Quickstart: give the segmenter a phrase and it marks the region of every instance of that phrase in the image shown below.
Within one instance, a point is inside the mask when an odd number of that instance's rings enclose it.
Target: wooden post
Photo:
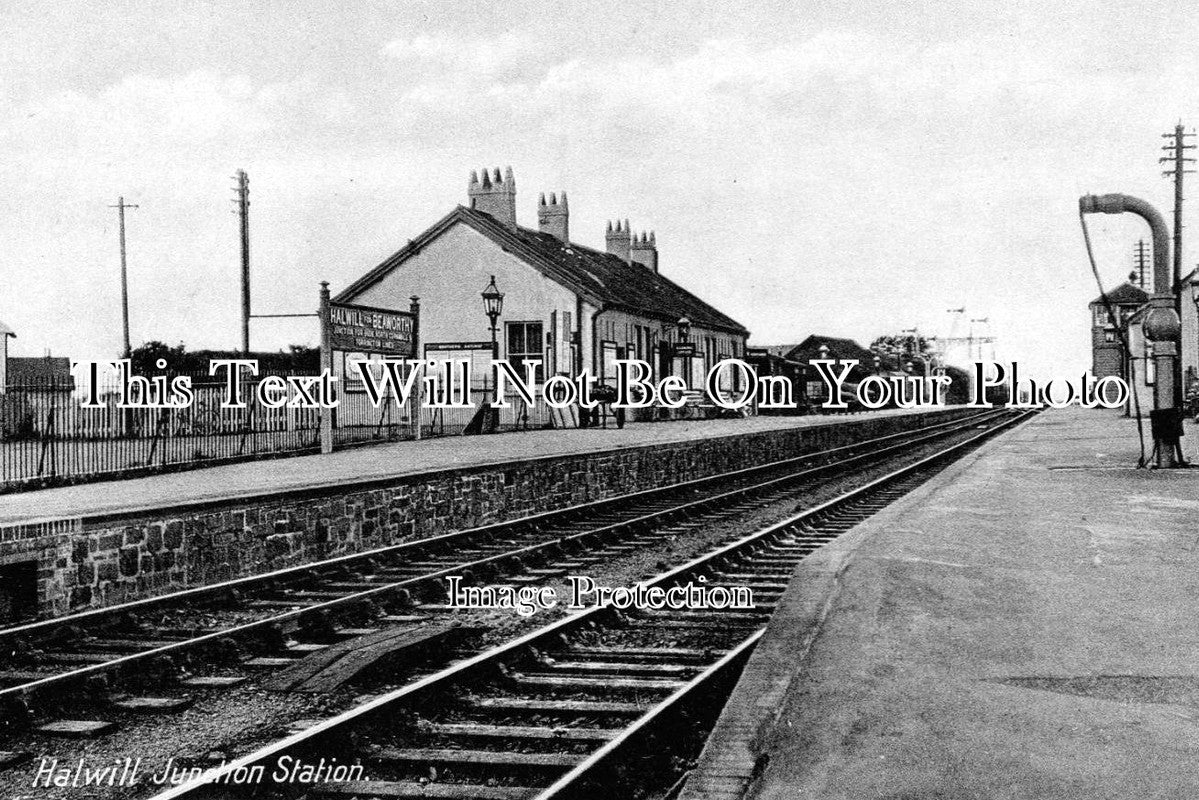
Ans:
[[[332,375],[333,361],[331,334],[330,305],[330,295],[328,282],[321,281],[320,300],[318,315],[320,327],[320,364],[322,371],[326,370]],[[320,429],[321,451],[324,454],[333,452],[333,409],[321,407],[319,411],[320,415]]]
[[[423,404],[422,399],[423,382],[419,380],[423,375],[418,375],[418,380],[410,397],[412,421],[414,429],[414,439],[420,440],[421,436]],[[414,295],[410,299],[410,311],[413,317],[412,328],[412,346],[413,358],[419,359],[421,355],[419,332],[420,306],[419,297]]]

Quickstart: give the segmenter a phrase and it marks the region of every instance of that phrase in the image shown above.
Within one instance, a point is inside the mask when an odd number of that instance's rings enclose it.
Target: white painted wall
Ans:
[[[382,280],[352,299],[351,303],[400,310],[408,310],[410,296],[418,295],[421,303],[420,334],[421,345],[432,343],[490,341],[490,331],[481,296],[491,275],[495,275],[498,288],[504,293],[503,312],[498,322],[498,338],[501,357],[506,357],[504,326],[508,321],[541,321],[546,334],[550,333],[551,312],[556,312],[560,326],[563,313],[571,314],[573,327],[578,327],[576,295],[548,278],[469,226],[458,222]],[[558,346],[554,371],[568,371],[569,353]],[[585,326],[582,341],[585,360],[590,358],[589,328]],[[583,323],[589,326],[590,311],[585,311]]]

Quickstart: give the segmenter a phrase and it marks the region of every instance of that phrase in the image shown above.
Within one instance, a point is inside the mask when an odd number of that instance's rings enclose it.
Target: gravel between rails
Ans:
[[[64,709],[64,717],[104,719],[119,723],[116,732],[89,741],[25,735],[0,741],[0,749],[33,751],[33,760],[0,772],[0,797],[18,800],[62,800],[148,797],[165,788],[144,781],[133,787],[34,787],[32,783],[43,757],[73,768],[82,758],[90,768],[102,767],[128,758],[141,759],[143,776],[161,771],[170,757],[200,764],[203,758],[233,758],[282,737],[296,721],[331,716],[356,704],[365,691],[375,695],[404,684],[414,674],[389,676],[387,684],[350,685],[328,695],[285,694],[262,691],[252,681],[234,689],[189,691],[196,702],[182,713],[158,716],[117,713],[100,705]],[[714,545],[772,523],[944,448],[949,440],[922,446],[885,465],[807,485],[800,496],[764,504],[721,523],[701,526],[658,545],[591,566],[585,573],[601,585],[626,586],[708,551]],[[451,620],[488,629],[477,640],[484,646],[494,646],[548,623],[567,613],[562,607],[522,617],[509,610],[461,610],[448,615]],[[546,581],[563,600],[569,596],[569,585],[563,580]],[[164,695],[179,696],[179,690],[169,690]],[[972,429],[961,434],[962,438],[976,432]]]

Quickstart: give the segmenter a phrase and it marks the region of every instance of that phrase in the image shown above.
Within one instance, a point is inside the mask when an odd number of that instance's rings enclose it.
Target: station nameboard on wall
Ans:
[[[695,344],[692,342],[679,342],[674,345],[674,355],[677,357],[695,356]]]
[[[415,314],[407,312],[336,303],[329,303],[329,339],[332,350],[374,353],[408,358],[415,356]]]

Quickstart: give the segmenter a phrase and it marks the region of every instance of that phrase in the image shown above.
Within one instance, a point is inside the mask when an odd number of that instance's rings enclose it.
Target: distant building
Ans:
[[[0,440],[42,435],[49,431],[62,431],[66,422],[65,415],[74,404],[72,396],[75,384],[70,371],[70,360],[65,357],[9,357],[5,348],[3,390],[0,394]],[[10,334],[4,334],[0,339],[7,339]]]
[[[1107,302],[1117,317],[1113,320],[1102,295],[1089,303],[1091,326],[1092,360],[1091,372],[1097,378],[1112,376],[1127,380],[1130,354],[1125,352],[1121,341],[1120,330],[1126,331],[1130,317],[1148,301],[1148,294],[1142,289],[1127,282],[1106,293]],[[1143,358],[1144,353],[1133,353],[1137,359]]]
[[[855,385],[875,370],[874,358],[876,354],[851,339],[813,334],[794,346],[780,346],[779,351],[789,361],[803,365],[804,383],[802,397],[809,406],[821,405],[827,398],[827,386],[810,362],[815,359],[855,360],[859,363],[852,369],[847,379],[847,384]],[[781,347],[789,347],[784,352]]]
[[[29,390],[54,391],[69,393],[74,390],[74,381],[70,368],[70,359],[66,357],[43,356],[45,357],[8,357],[5,384],[9,391]]]
[[[693,388],[701,388],[708,368],[722,359],[743,356],[748,329],[663,274],[654,233],[634,233],[626,220],[608,224],[603,251],[580,244],[571,234],[567,194],[540,196],[536,230],[517,223],[515,181],[510,169],[503,174],[471,173],[466,206],[459,206],[333,298],[335,302],[407,311],[410,296],[419,296],[421,305],[419,338],[424,358],[471,360],[475,365],[476,392],[481,366],[491,357],[490,327],[480,296],[492,277],[504,298],[497,339],[498,356],[511,362],[522,375],[524,361],[539,359],[546,374],[576,375],[585,368],[606,383],[615,379],[615,360],[632,356],[651,363],[656,378],[678,374]],[[334,364],[335,373],[346,366]]]
[[[1180,355],[1182,367],[1184,393],[1199,387],[1199,305],[1195,304],[1199,296],[1199,267],[1181,280],[1181,314]]]
[[[0,393],[16,390],[34,389],[71,392],[74,387],[69,358],[48,356],[40,357],[30,357],[10,356],[8,352],[8,338],[16,338],[16,332],[0,321]]]
[[[746,347],[745,361],[752,367],[758,377],[783,377],[790,386],[790,401],[795,404],[795,408],[764,409],[754,408],[757,413],[772,415],[788,415],[805,413],[806,407],[801,402],[805,390],[804,365],[786,358],[785,354],[795,347],[795,345],[776,345],[761,347]],[[771,399],[777,403],[783,403],[788,399],[775,392]]]

